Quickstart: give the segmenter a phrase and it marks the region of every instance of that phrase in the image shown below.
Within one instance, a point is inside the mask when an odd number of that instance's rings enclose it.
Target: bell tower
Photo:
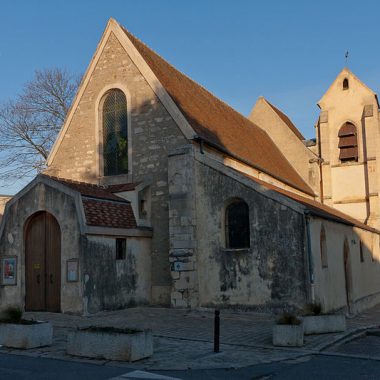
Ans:
[[[323,202],[373,227],[380,228],[379,173],[378,165],[380,158],[379,123],[379,107],[377,95],[354,75],[349,69],[344,68],[334,81],[318,103],[321,110],[317,125],[317,142],[320,156],[323,160],[321,169],[322,179]]]

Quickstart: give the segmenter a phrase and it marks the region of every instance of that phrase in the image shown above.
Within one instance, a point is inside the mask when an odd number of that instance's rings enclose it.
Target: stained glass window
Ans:
[[[128,126],[127,103],[125,94],[121,90],[115,89],[108,92],[103,104],[103,150],[104,176],[118,175],[128,173]]]

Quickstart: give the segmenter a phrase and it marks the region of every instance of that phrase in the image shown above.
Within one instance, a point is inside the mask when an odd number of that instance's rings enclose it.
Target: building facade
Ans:
[[[343,157],[340,167],[363,171],[369,161],[360,153],[351,160],[352,136],[357,136],[355,130],[345,127],[342,143],[335,135],[338,122],[333,118],[337,108],[328,100],[329,91],[320,102],[322,111],[317,128],[318,142],[306,141],[287,116],[264,99],[259,99],[249,118],[244,117],[172,66],[111,18],[86,72],[67,118],[49,156],[47,169],[7,203],[0,231],[1,262],[15,265],[14,272],[2,269],[1,307],[17,303],[29,310],[42,310],[85,313],[140,304],[170,305],[174,307],[249,307],[260,310],[299,309],[307,302],[318,301],[328,310],[344,309],[354,313],[380,301],[379,231],[368,220],[376,220],[376,213],[353,212],[348,205],[362,204],[362,198],[344,198],[338,189],[340,172],[333,167]],[[343,123],[356,125],[357,119],[348,116]],[[351,91],[356,94],[354,79],[349,78]],[[332,160],[334,144],[339,146]],[[371,185],[368,198],[376,189]]]

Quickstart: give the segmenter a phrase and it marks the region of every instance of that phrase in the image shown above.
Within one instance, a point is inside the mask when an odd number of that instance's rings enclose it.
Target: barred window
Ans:
[[[126,95],[120,90],[114,89],[107,92],[103,105],[102,115],[103,125],[103,150],[104,176],[108,176],[128,173],[128,127],[127,106]]]
[[[347,121],[340,129],[338,134],[339,140],[339,144],[338,146],[340,150],[339,159],[342,161],[358,161],[358,150],[357,137],[357,133],[355,125]]]
[[[241,200],[237,200],[227,206],[226,211],[225,218],[226,244],[226,248],[231,248],[235,249],[244,248],[249,248],[250,244],[250,236],[249,213],[249,209],[247,203]]]

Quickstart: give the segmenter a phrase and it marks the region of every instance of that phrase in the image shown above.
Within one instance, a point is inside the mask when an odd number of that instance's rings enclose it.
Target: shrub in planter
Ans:
[[[7,347],[27,349],[38,347],[47,346],[52,344],[53,329],[51,324],[47,322],[28,320],[22,318],[23,313],[21,308],[17,307],[10,307],[3,312],[4,318],[0,320],[0,344]]]
[[[67,353],[71,355],[106,359],[111,360],[136,361],[153,355],[153,340],[151,330],[147,329],[143,330],[133,329],[122,329],[111,327],[100,327],[95,326],[79,329],[69,334],[67,345]]]
[[[342,314],[325,314],[322,312],[322,308],[320,304],[316,303],[306,305],[305,312],[303,317],[304,333],[306,335],[328,333],[341,332],[346,330],[346,317]]]
[[[273,328],[273,345],[278,346],[292,346],[299,347],[303,345],[303,328],[302,321],[295,316],[291,314],[286,313],[281,316],[278,320],[276,325]]]

